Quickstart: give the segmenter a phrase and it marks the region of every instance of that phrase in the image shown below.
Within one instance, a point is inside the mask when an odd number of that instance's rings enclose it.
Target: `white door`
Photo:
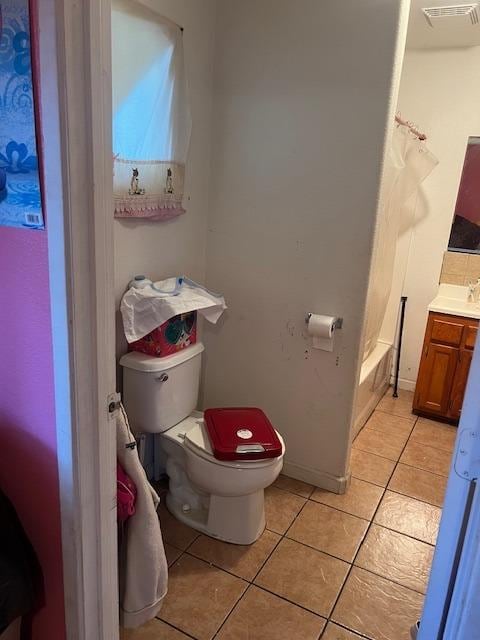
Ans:
[[[450,473],[437,544],[419,633],[418,640],[480,640],[480,490],[478,486],[480,472],[480,334],[473,357]]]

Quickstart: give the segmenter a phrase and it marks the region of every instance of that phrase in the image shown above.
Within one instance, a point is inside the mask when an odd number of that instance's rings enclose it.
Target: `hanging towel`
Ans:
[[[158,614],[167,591],[168,579],[168,569],[158,517],[156,512],[159,502],[159,497],[149,483],[139,459],[136,446],[131,446],[135,439],[130,429],[127,416],[121,404],[117,417],[117,459],[136,487],[137,491],[135,513],[127,520],[125,533],[120,549],[120,620],[122,627],[135,628],[154,618]]]
[[[210,322],[215,324],[226,308],[225,299],[219,294],[212,293],[202,286],[186,277],[176,277],[153,283],[141,289],[130,287],[123,297],[121,303],[121,311],[126,339],[130,343],[142,338],[174,316],[197,310],[201,314]]]

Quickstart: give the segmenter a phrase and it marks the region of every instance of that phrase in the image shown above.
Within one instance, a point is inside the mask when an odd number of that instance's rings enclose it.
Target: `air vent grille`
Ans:
[[[464,18],[470,21],[471,25],[478,25],[480,22],[480,17],[479,2],[475,3],[425,8],[421,9],[429,25],[433,27],[438,20],[442,20],[448,18]]]

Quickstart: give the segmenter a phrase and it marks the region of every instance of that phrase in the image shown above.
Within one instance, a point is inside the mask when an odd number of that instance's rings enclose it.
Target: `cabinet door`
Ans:
[[[460,351],[460,359],[455,373],[455,377],[452,390],[449,416],[456,419],[460,418],[467,381],[473,354],[471,350],[466,349]]]
[[[446,417],[450,406],[450,397],[460,352],[458,348],[450,346],[431,343],[426,347],[426,352],[421,361],[414,403],[414,408],[419,411]]]

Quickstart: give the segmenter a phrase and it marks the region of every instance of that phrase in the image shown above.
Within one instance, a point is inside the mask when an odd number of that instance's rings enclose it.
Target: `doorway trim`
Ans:
[[[113,173],[111,146],[111,107],[110,0],[43,0],[38,5],[42,127],[45,150],[45,198],[49,239],[49,260],[56,405],[57,447],[61,511],[66,629],[67,640],[117,640],[119,635],[116,503],[116,427],[114,417],[108,410],[109,399],[115,391],[115,353],[114,278]]]

